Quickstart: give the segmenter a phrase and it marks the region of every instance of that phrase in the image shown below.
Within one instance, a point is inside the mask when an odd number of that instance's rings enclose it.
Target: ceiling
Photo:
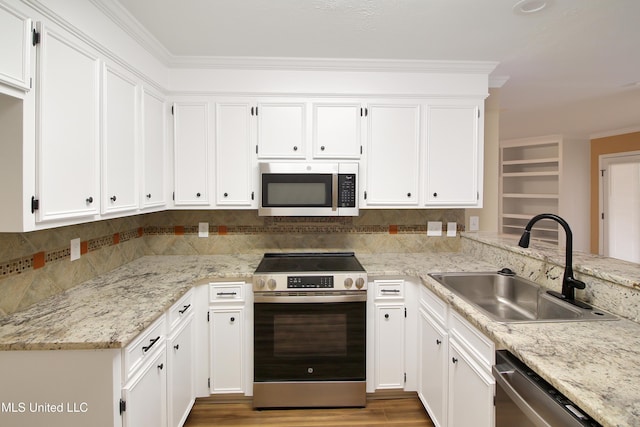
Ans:
[[[499,63],[492,75],[496,82],[508,76],[507,82],[499,89],[500,115],[500,139],[544,135],[556,133],[583,138],[640,130],[640,0],[526,0],[525,8],[545,7],[536,13],[524,13],[517,4],[523,0],[137,0],[118,0],[121,6],[144,27],[145,34],[165,61],[191,57],[226,57],[329,58],[352,59],[495,61]]]

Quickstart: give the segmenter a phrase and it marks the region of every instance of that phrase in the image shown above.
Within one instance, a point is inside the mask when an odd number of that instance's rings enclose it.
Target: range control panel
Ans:
[[[290,289],[313,288],[330,289],[334,288],[334,276],[287,276],[287,288]]]
[[[324,290],[353,291],[363,291],[367,289],[367,277],[366,273],[356,272],[345,272],[343,273],[327,274],[323,275],[315,274],[298,274],[294,275],[284,274],[264,274],[254,275],[253,280],[253,292],[276,291],[320,291]]]

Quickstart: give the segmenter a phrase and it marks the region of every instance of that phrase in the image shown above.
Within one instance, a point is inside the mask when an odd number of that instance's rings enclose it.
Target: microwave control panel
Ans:
[[[338,207],[356,207],[356,196],[357,192],[356,179],[356,174],[338,174]]]

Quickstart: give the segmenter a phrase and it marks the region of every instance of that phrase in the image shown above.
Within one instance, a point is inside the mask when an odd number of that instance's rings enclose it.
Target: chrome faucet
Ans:
[[[535,216],[529,221],[519,241],[519,246],[525,248],[529,247],[531,229],[535,223],[542,219],[550,219],[559,223],[564,229],[566,236],[566,244],[565,267],[562,284],[562,292],[560,293],[553,291],[546,291],[550,294],[578,306],[585,308],[591,308],[589,305],[575,300],[575,296],[574,289],[584,289],[586,285],[583,281],[578,280],[573,276],[572,261],[572,232],[567,222],[559,216],[554,214],[544,213]]]

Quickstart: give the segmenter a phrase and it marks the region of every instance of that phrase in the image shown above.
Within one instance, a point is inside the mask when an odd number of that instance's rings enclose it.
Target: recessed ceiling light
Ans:
[[[519,0],[513,7],[514,12],[520,14],[530,14],[542,11],[544,9],[550,4],[550,0]]]

